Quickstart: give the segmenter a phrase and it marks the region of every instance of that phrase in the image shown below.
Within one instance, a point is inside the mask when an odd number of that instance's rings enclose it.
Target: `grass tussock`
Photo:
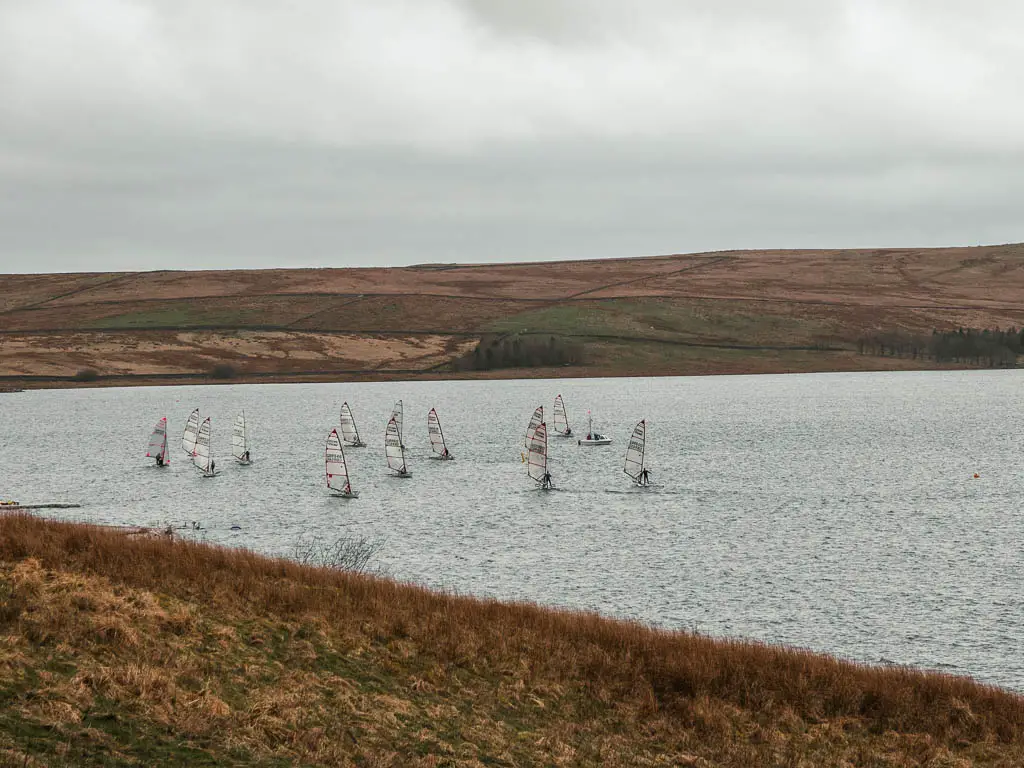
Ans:
[[[0,517],[0,765],[486,765],[811,765],[947,766],[1024,764],[1024,699],[962,678],[899,669],[866,667],[804,652],[662,631],[591,615],[446,595],[386,580],[188,542],[130,538],[110,529],[50,522],[11,512]]]

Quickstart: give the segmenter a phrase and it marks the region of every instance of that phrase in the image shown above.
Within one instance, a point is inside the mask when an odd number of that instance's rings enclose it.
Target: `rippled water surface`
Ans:
[[[205,539],[283,554],[304,534],[385,537],[380,559],[394,577],[460,591],[590,609],[665,626],[801,646],[867,661],[885,660],[969,674],[985,681],[1024,690],[1022,567],[1024,531],[1021,415],[1024,409],[1021,371],[613,379],[230,386],[42,391],[0,395],[0,494],[26,502],[79,501],[83,508],[59,513],[69,519],[128,524],[203,523]],[[592,408],[597,428],[615,439],[609,448],[580,448],[573,440],[551,438],[551,469],[558,491],[534,491],[519,454],[532,408],[543,403],[548,414],[561,391],[578,432]],[[348,400],[369,447],[347,451],[357,501],[331,498],[323,485],[323,449],[343,400]],[[214,452],[222,475],[201,480],[179,448],[181,428],[196,406],[213,419]],[[412,479],[393,479],[384,468],[383,438],[386,419],[397,398],[403,398]],[[621,469],[626,439],[637,419],[648,418],[648,458],[656,488],[634,489]],[[229,457],[230,421],[243,407],[253,430],[253,467],[237,467]],[[170,423],[173,465],[161,471],[143,457],[149,429],[164,414]],[[436,406],[456,462],[428,461],[426,412]]]

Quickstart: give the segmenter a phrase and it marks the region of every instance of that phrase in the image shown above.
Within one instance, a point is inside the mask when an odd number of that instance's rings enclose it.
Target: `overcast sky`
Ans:
[[[1024,2],[984,0],[732,0],[395,0],[272,2],[268,0],[0,0],[0,272],[227,267],[390,265],[627,256],[740,248],[962,245],[1024,241]]]

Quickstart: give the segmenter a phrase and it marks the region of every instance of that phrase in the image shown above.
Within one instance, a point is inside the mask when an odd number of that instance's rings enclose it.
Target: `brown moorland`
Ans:
[[[1024,698],[965,679],[907,669],[862,666],[809,652],[665,631],[591,615],[442,594],[372,576],[311,567],[241,551],[164,538],[134,539],[112,529],[55,522],[8,511],[0,522],[0,765],[239,765],[480,766],[485,765],[738,766],[1018,766],[1024,764]]]
[[[89,385],[204,379],[217,364],[229,365],[242,379],[391,378],[471,376],[683,374],[893,369],[939,367],[925,358],[879,357],[858,353],[858,339],[877,333],[931,334],[933,330],[1024,327],[1024,244],[960,248],[770,251],[737,251],[607,260],[485,265],[428,265],[394,268],[0,275],[0,375],[7,383],[50,386],[73,383],[75,372],[93,368],[100,376]],[[481,341],[512,334],[568,341],[583,352],[568,365],[476,371],[455,364]]]

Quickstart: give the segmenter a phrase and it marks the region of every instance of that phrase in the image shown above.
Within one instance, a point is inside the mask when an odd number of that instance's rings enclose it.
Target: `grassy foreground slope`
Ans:
[[[0,765],[252,765],[475,766],[486,765],[899,766],[1024,765],[1024,699],[957,678],[898,669],[863,667],[808,653],[654,630],[598,617],[440,594],[391,582],[181,541],[130,539],[117,531],[41,520],[10,512],[0,516]]]
[[[935,367],[931,361],[857,354],[857,340],[878,333],[930,334],[934,329],[1024,327],[1024,244],[965,248],[769,251],[741,251],[569,262],[480,265],[425,265],[403,268],[262,270],[51,275],[0,275],[0,377],[43,376],[71,378],[79,369],[94,368],[101,376],[202,378],[220,363],[249,378],[397,378],[463,375],[532,375],[522,370],[469,373],[452,363],[472,350],[481,338],[509,334],[560,339],[584,352],[572,367],[531,372],[537,375],[612,375],[880,369]]]

